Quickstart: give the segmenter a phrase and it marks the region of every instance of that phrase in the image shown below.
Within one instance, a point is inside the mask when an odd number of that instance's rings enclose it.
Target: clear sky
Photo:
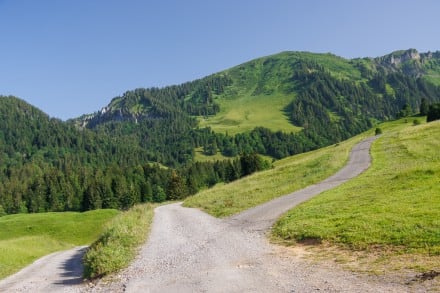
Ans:
[[[330,52],[346,58],[381,56],[400,49],[416,48],[421,52],[440,50],[440,1],[434,0],[227,0],[0,0],[0,94],[17,96],[36,106],[51,116],[66,119],[97,111],[109,103],[112,98],[137,87],[159,87],[186,82],[226,69],[258,57],[269,55],[284,51]]]

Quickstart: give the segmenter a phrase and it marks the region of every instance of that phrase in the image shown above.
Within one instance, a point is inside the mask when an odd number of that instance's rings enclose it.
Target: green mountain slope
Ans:
[[[136,89],[112,100],[110,104],[97,113],[86,115],[73,121],[78,125],[110,134],[125,135],[137,139],[142,147],[148,151],[150,160],[173,166],[186,164],[194,160],[194,150],[202,148],[205,155],[215,155],[218,151],[224,156],[234,156],[240,153],[254,152],[278,158],[325,146],[349,138],[369,128],[378,122],[418,113],[421,101],[432,103],[440,100],[440,87],[436,86],[440,53],[419,53],[413,49],[398,51],[382,57],[349,60],[330,54],[317,54],[305,52],[286,52],[253,60],[224,71],[188,83],[162,88]]]
[[[166,87],[161,89],[139,89],[128,92],[121,97],[116,98],[99,112],[80,119],[83,124],[95,125],[100,123],[125,119],[135,121],[154,117],[158,117],[157,107],[162,107],[161,113],[182,113],[198,118],[201,127],[208,126],[218,132],[233,134],[249,131],[258,126],[266,127],[274,131],[281,130],[287,132],[300,130],[303,125],[297,121],[292,124],[290,112],[285,108],[306,90],[306,86],[312,86],[311,91],[316,90],[322,94],[325,88],[319,88],[319,80],[324,75],[333,82],[344,82],[343,87],[352,89],[332,93],[342,105],[346,98],[343,94],[367,96],[377,109],[376,113],[363,113],[369,119],[392,119],[407,102],[416,111],[422,97],[426,97],[430,101],[435,100],[439,90],[432,86],[440,83],[440,53],[419,53],[413,49],[404,51],[397,51],[383,57],[348,60],[331,54],[317,54],[305,52],[285,52],[253,60],[235,67],[199,80],[175,86]],[[326,105],[324,110],[332,116],[339,105]],[[362,111],[366,106],[359,100],[346,101],[353,104]],[[311,84],[313,80],[318,82],[315,89]],[[341,117],[341,113],[336,113],[333,118]],[[358,93],[359,89],[364,92]]]

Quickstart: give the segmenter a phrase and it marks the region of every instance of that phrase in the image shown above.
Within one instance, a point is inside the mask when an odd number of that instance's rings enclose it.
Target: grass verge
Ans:
[[[90,247],[83,258],[84,268],[84,277],[89,279],[100,277],[116,272],[125,267],[134,259],[139,245],[145,242],[149,230],[151,225],[154,213],[154,205],[150,204],[142,204],[134,207],[127,211],[120,214],[108,223],[100,237]]]
[[[339,257],[351,250],[366,258],[374,259],[368,265],[381,263],[390,269],[411,269],[419,271],[435,270],[440,271],[440,155],[440,122],[436,122],[415,126],[410,123],[403,124],[401,120],[399,126],[391,130],[385,128],[384,135],[373,144],[372,150],[373,164],[371,168],[358,177],[332,190],[326,192],[300,205],[283,216],[275,225],[272,232],[274,239],[288,245],[304,242],[309,243],[324,243],[328,247],[339,247],[341,251]],[[402,260],[396,263],[396,259]]]
[[[368,136],[374,135],[373,130],[339,144],[330,146],[322,149],[298,155],[274,162],[274,169],[259,172],[226,185],[219,185],[214,188],[205,190],[185,200],[184,206],[199,208],[212,215],[218,217],[226,217],[263,203],[275,198],[295,191],[320,181],[328,177],[345,165],[350,151],[353,146],[362,139]]]
[[[116,210],[97,210],[83,213],[72,212],[54,213],[22,214],[11,215],[0,217],[0,278],[3,278],[14,273],[39,258],[50,253],[90,243],[96,239],[101,231],[104,224],[118,213]]]

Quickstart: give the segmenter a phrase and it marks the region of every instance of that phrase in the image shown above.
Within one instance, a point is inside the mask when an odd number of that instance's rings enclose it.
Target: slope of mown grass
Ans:
[[[440,270],[440,128],[440,121],[416,126],[398,121],[402,125],[393,130],[385,129],[384,134],[372,146],[373,165],[365,173],[333,190],[328,191],[291,210],[276,223],[273,230],[274,237],[289,244],[312,239],[316,242],[322,241],[354,249],[368,249],[372,248],[425,255],[437,260],[426,266],[430,269]],[[416,265],[410,261],[407,265]]]
[[[11,215],[0,217],[0,279],[15,272],[39,258],[52,252],[90,243],[98,237],[104,224],[119,212],[115,210],[98,210],[82,213],[71,212],[55,213],[23,214]]]
[[[199,118],[200,127],[211,127],[215,132],[226,133],[233,135],[244,132],[250,131],[256,127],[263,126],[273,131],[296,132],[302,129],[293,125],[285,113],[284,108],[292,101],[293,97],[281,94],[252,96],[251,92],[240,95],[233,99],[220,99],[216,101],[220,104],[220,112],[214,116]]]
[[[143,204],[135,206],[129,210],[121,213],[109,222],[106,226],[103,232],[95,242],[90,247],[83,258],[84,266],[84,278],[92,278],[101,277],[116,272],[129,265],[134,258],[139,245],[145,242],[153,219],[155,205],[149,204]]]
[[[272,169],[260,172],[228,184],[224,185],[219,185],[213,188],[205,190],[185,200],[184,206],[199,208],[217,217],[225,217],[237,213],[275,198],[303,188],[320,181],[328,177],[334,173],[346,163],[351,148],[364,137],[374,135],[373,131],[368,132],[336,145],[331,146],[318,150],[294,156],[281,160],[275,162]]]

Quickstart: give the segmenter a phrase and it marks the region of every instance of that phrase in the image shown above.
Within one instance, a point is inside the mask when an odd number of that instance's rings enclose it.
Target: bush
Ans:
[[[89,248],[83,258],[84,270],[83,276],[88,279],[97,278],[112,273],[116,272],[123,268],[128,266],[130,262],[134,259],[136,252],[138,246],[145,242],[148,232],[150,228],[154,212],[153,213],[154,206],[151,204],[144,204],[135,206],[129,210],[115,217],[106,227],[104,231],[98,239]]]
[[[414,119],[413,124],[415,126],[422,124],[421,123],[418,119]]]
[[[427,115],[427,122],[429,122],[440,119],[440,103],[436,103],[438,104],[433,104],[429,106],[429,109]]]
[[[376,128],[375,131],[375,135],[379,135],[382,134],[382,129],[380,128]]]

